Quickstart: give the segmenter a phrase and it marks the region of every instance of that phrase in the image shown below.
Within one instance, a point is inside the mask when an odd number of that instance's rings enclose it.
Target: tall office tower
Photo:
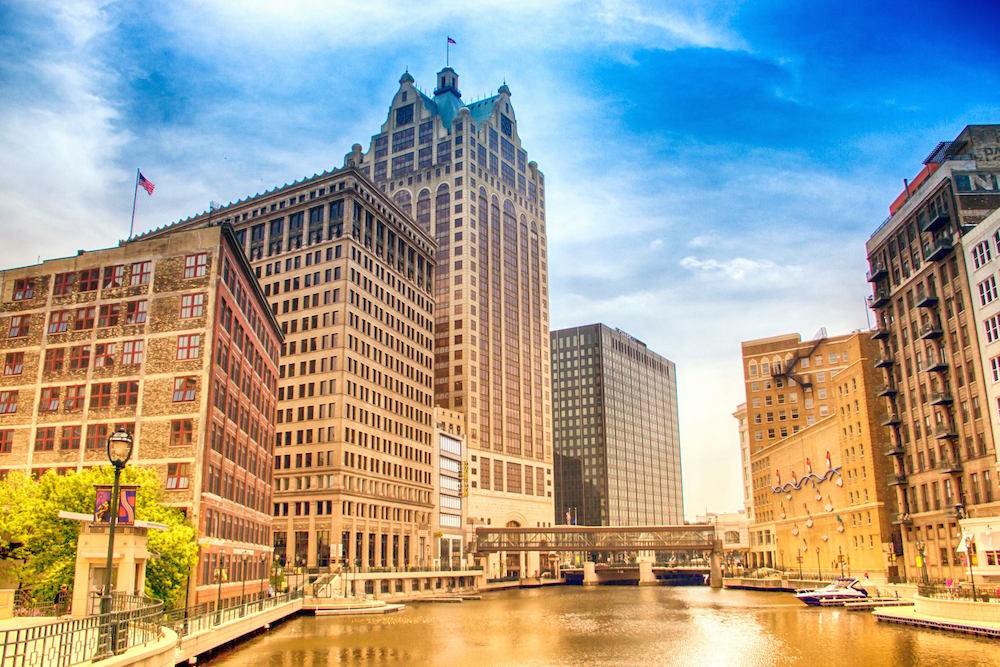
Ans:
[[[155,238],[0,272],[0,345],[5,366],[0,382],[0,467],[41,473],[47,470],[66,471],[108,464],[106,440],[120,426],[135,437],[131,465],[154,467],[165,481],[164,502],[182,509],[200,533],[200,562],[190,578],[190,604],[214,603],[265,589],[271,561],[271,455],[281,333],[230,225],[186,231],[175,230]],[[220,587],[215,573],[220,566],[227,575]]]
[[[553,374],[556,522],[562,524],[634,526],[680,524],[684,521],[675,365],[623,331],[598,324],[552,331],[551,335]]]
[[[278,404],[274,450],[273,536],[276,560],[303,566],[322,566],[341,556],[357,568],[401,566],[430,562],[430,530],[434,491],[432,367],[433,306],[432,283],[434,241],[354,169],[346,168],[297,181],[199,215],[167,229],[196,228],[219,222],[233,224],[238,246],[247,256],[285,336],[278,369]]]
[[[535,527],[551,524],[553,512],[551,489],[551,408],[549,380],[547,263],[544,177],[522,147],[508,86],[500,85],[497,95],[466,104],[460,95],[457,73],[448,66],[437,74],[437,86],[430,96],[417,89],[409,72],[402,75],[386,120],[364,154],[357,144],[346,162],[358,165],[403,212],[414,217],[419,228],[437,240],[437,266],[434,279],[435,310],[434,393],[436,404],[465,414],[472,479],[468,501],[468,525]]]
[[[873,294],[869,301],[876,314],[876,337],[881,341],[885,386],[883,392],[892,419],[888,427],[894,446],[887,452],[894,467],[898,517],[902,530],[907,571],[929,577],[961,579],[966,569],[961,565],[958,522],[963,517],[998,513],[995,485],[995,440],[982,411],[986,401],[983,369],[977,346],[978,335],[993,341],[998,330],[976,321],[973,302],[996,298],[990,282],[970,289],[964,251],[965,236],[1000,205],[995,173],[1000,167],[1000,125],[968,126],[954,140],[938,144],[924,162],[924,167],[890,206],[890,217],[878,227],[866,244]]]
[[[842,557],[856,567],[863,562],[868,569],[891,575],[884,553],[893,552],[897,542],[890,519],[892,503],[887,489],[883,456],[888,442],[882,425],[884,416],[875,391],[878,373],[874,365],[878,346],[866,332],[827,338],[824,330],[813,340],[803,341],[798,333],[742,342],[755,522],[749,528],[757,537],[751,556],[757,556],[756,566],[796,568],[802,561],[810,572]]]

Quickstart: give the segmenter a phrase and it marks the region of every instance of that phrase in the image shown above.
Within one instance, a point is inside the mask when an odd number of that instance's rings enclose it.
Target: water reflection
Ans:
[[[344,618],[303,616],[211,660],[212,667],[259,665],[278,667],[314,667],[349,664],[520,665],[737,665],[760,666],[805,664],[822,665],[955,665],[1000,663],[996,642],[878,623],[869,614],[829,608],[807,608],[789,595],[738,591],[716,591],[706,588],[567,587],[488,594],[479,602],[409,605],[403,612],[391,615]]]

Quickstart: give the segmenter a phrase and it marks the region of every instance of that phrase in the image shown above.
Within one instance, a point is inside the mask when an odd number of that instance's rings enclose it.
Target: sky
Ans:
[[[379,128],[404,70],[428,91],[444,63],[446,36],[456,40],[450,54],[466,102],[492,95],[503,81],[509,86],[523,147],[546,175],[551,328],[599,322],[625,330],[677,364],[685,516],[742,508],[738,431],[732,413],[744,397],[739,342],[793,331],[811,339],[822,326],[834,335],[869,326],[864,242],[888,214],[888,206],[938,142],[953,139],[966,124],[1000,122],[1000,75],[995,27],[1000,9],[987,2],[629,2],[428,0],[412,7],[388,0],[158,3],[4,0],[0,8],[0,266],[11,267],[116,244],[128,234],[137,166],[157,186],[152,198],[140,190],[135,217],[137,233],[207,210],[210,201],[228,202],[341,165],[353,142],[366,146]]]

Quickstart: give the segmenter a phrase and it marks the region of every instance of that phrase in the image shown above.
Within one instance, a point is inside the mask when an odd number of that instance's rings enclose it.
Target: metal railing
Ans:
[[[0,631],[0,667],[65,667],[122,653],[131,648],[148,644],[162,638],[163,602],[150,598],[113,594],[111,611],[105,614],[93,614],[83,618],[58,621]]]
[[[199,632],[212,629],[221,625],[272,609],[303,597],[301,590],[295,590],[271,597],[256,597],[241,604],[221,609],[212,609],[208,603],[185,609],[171,610],[163,615],[162,624],[176,632],[179,638]]]

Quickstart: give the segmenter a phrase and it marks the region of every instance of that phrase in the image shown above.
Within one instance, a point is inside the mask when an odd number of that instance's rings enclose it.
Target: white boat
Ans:
[[[846,602],[864,599],[868,597],[867,591],[858,585],[860,579],[848,577],[835,578],[828,586],[815,589],[803,589],[796,591],[796,597],[807,605],[815,606],[842,605]]]

